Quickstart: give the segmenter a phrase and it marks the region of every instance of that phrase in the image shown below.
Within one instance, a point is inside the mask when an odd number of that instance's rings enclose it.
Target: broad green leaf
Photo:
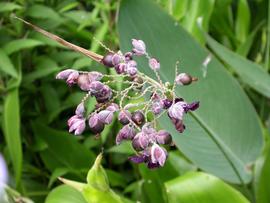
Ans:
[[[262,67],[255,63],[250,61],[239,55],[231,51],[218,43],[210,37],[208,35],[207,40],[207,42],[211,49],[216,53],[218,57],[231,67],[240,77],[243,81],[251,87],[253,88],[263,95],[269,98],[270,96],[270,77],[268,73],[264,71]]]
[[[160,125],[171,133],[178,148],[183,152],[185,156],[202,169],[233,183],[249,182],[251,179],[251,172],[246,168],[254,161],[261,151],[262,143],[262,134],[255,111],[244,92],[234,78],[230,76],[220,62],[213,57],[210,63],[208,64],[206,77],[203,77],[202,64],[205,59],[209,54],[205,49],[201,48],[191,36],[182,28],[174,23],[174,21],[157,6],[149,0],[123,0],[120,9],[118,28],[120,35],[121,48],[123,52],[131,50],[131,38],[141,39],[145,41],[149,54],[155,56],[160,60],[161,65],[160,76],[165,81],[174,81],[175,64],[177,60],[181,60],[181,72],[187,72],[199,78],[198,83],[185,87],[181,87],[177,88],[177,95],[184,98],[189,102],[196,100],[200,101],[201,107],[193,113],[186,116],[184,121],[186,126],[186,130],[183,134],[179,134],[166,116],[160,118]],[[148,65],[146,60],[137,60],[139,69],[150,76],[155,77]]]
[[[51,191],[47,198],[46,197],[45,203],[61,203],[59,202],[68,203],[87,203],[84,198],[82,194],[78,191],[69,186],[65,185],[61,185],[63,186],[58,186],[58,187]]]
[[[74,135],[67,133],[55,130],[44,125],[39,122],[33,122],[32,126],[33,126],[35,136],[37,136],[44,140],[48,144],[48,148],[41,153],[42,158],[46,165],[49,170],[53,171],[57,168],[64,168],[73,169],[73,171],[77,170],[78,171],[89,168],[94,159],[94,154],[86,148],[81,144],[79,144]]]
[[[0,13],[3,12],[8,12],[21,9],[22,7],[19,5],[14,3],[8,2],[1,2],[0,5]]]
[[[269,192],[270,182],[269,183],[270,177],[270,146],[268,142],[268,151],[265,156],[264,163],[263,167],[262,168],[260,178],[259,177],[258,189],[256,192],[257,196],[256,194],[257,203],[269,203],[270,201],[270,196]]]
[[[10,59],[6,53],[1,49],[0,50],[0,71],[4,71],[3,72],[8,74],[14,77],[18,77],[18,74]]]
[[[4,131],[5,139],[7,144],[8,150],[12,163],[14,172],[15,172],[16,185],[20,184],[22,169],[22,146],[20,132],[20,113],[19,96],[19,92],[17,88],[16,88],[7,93],[5,100],[3,116],[4,117],[3,122]]]
[[[22,50],[23,49],[33,48],[37,46],[43,45],[43,42],[37,41],[39,40],[29,39],[16,39],[18,40],[13,40],[3,46],[3,50],[9,55]]]
[[[250,18],[250,12],[247,0],[238,0],[237,15],[235,25],[235,33],[238,41],[241,43],[245,42],[245,41],[247,37],[249,32]]]
[[[241,193],[214,176],[205,173],[199,172],[190,172],[185,175],[169,181],[165,183],[169,202],[172,203],[208,203],[212,202],[221,203],[247,203],[249,202]]]

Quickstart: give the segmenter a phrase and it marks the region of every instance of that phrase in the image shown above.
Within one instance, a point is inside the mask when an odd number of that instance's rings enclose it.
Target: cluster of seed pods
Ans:
[[[169,82],[163,83],[159,75],[160,64],[158,60],[147,53],[145,43],[141,40],[132,39],[133,50],[124,54],[119,51],[115,53],[111,51],[100,61],[104,66],[115,69],[116,74],[106,75],[96,71],[88,72],[83,72],[71,69],[64,70],[57,74],[56,79],[65,79],[69,86],[77,84],[81,90],[86,91],[86,95],[76,109],[75,114],[68,120],[69,132],[74,132],[75,136],[81,134],[88,128],[95,134],[101,133],[106,125],[111,124],[115,115],[118,115],[118,120],[123,126],[118,133],[116,137],[116,144],[119,145],[124,140],[131,140],[133,148],[138,153],[129,159],[136,163],[146,163],[149,168],[155,168],[163,166],[167,158],[167,150],[161,145],[172,145],[172,138],[170,133],[162,129],[157,131],[157,119],[165,113],[166,113],[178,132],[182,133],[185,128],[183,121],[183,116],[190,111],[196,110],[199,106],[199,102],[186,103],[183,99],[176,96],[175,91],[176,85],[188,85],[197,79],[186,73],[177,74],[177,64],[175,80],[172,85]],[[145,56],[149,63],[149,67],[155,72],[156,80],[144,74],[137,69],[137,62],[133,60],[134,56]],[[95,97],[97,103],[94,111],[86,115],[85,103],[89,97]],[[117,82],[121,83],[123,87],[120,91],[113,88],[109,84]],[[133,102],[131,101],[144,97],[148,98],[143,102]]]

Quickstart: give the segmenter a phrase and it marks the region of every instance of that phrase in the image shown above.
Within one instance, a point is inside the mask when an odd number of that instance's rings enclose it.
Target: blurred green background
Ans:
[[[86,203],[81,194],[68,186],[63,186],[56,178],[60,176],[73,180],[84,182],[88,170],[101,150],[105,150],[102,164],[109,178],[110,186],[121,198],[121,202],[170,202],[225,202],[249,202],[270,203],[270,197],[270,158],[269,143],[270,117],[270,79],[269,75],[270,17],[270,2],[265,0],[99,0],[78,1],[74,0],[23,0],[7,1],[0,1],[0,151],[4,156],[9,169],[9,185],[0,201],[7,202]],[[102,42],[112,50],[127,50],[131,48],[130,39],[135,38],[144,40],[150,53],[160,59],[162,79],[173,81],[174,65],[177,60],[181,61],[180,70],[198,77],[199,81],[193,86],[176,90],[189,101],[198,100],[202,102],[199,111],[187,117],[186,124],[189,129],[182,135],[177,134],[167,120],[161,119],[161,125],[172,133],[176,143],[176,147],[171,148],[168,160],[164,168],[152,171],[145,167],[132,164],[127,159],[133,152],[128,142],[115,146],[115,136],[121,127],[116,121],[105,128],[100,139],[95,139],[91,133],[86,132],[81,136],[75,137],[67,132],[66,122],[84,95],[78,88],[67,88],[64,83],[55,80],[55,75],[60,71],[67,68],[90,71],[95,70],[112,73],[108,70],[78,53],[71,51],[36,32],[11,16],[14,14],[59,36],[70,42],[100,54],[107,53],[93,37]],[[142,72],[150,74],[145,61],[138,61]],[[212,58],[208,66],[202,65],[207,57]],[[94,100],[88,107],[94,108]]]

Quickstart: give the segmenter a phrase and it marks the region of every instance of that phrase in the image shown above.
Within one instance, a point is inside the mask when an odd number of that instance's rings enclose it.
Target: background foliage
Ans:
[[[85,203],[86,201],[80,193],[68,186],[63,186],[56,178],[60,176],[84,183],[88,171],[100,151],[104,149],[103,165],[109,180],[110,186],[123,202],[212,202],[255,202],[268,203],[270,198],[267,188],[269,188],[270,154],[269,147],[270,105],[269,101],[270,93],[269,61],[270,29],[270,3],[266,0],[122,0],[122,2],[105,0],[99,1],[16,0],[0,2],[0,121],[2,125],[0,133],[0,150],[7,162],[9,168],[10,180],[6,196],[9,202],[15,202],[19,199],[23,202],[68,202]],[[106,128],[99,140],[87,132],[81,136],[75,137],[67,133],[66,122],[83,96],[77,88],[67,88],[65,84],[54,79],[57,72],[68,67],[75,69],[109,71],[80,54],[68,50],[27,27],[11,16],[15,14],[78,45],[101,54],[106,52],[93,38],[100,40],[113,50],[130,48],[130,38],[139,38],[145,41],[150,53],[160,58],[162,79],[173,80],[174,65],[177,60],[181,60],[181,70],[199,77],[199,81],[190,87],[177,90],[180,96],[182,95],[189,101],[196,99],[201,101],[201,107],[198,112],[187,117],[187,131],[182,135],[175,133],[172,126],[163,117],[160,123],[173,134],[177,147],[171,149],[168,161],[164,168],[150,171],[144,166],[137,166],[127,161],[127,157],[132,153],[128,142],[115,148],[114,140],[120,126],[115,122]],[[139,61],[140,70],[150,75],[144,61]],[[212,59],[207,68],[202,64],[209,53]],[[93,108],[94,101],[89,101],[89,108]]]

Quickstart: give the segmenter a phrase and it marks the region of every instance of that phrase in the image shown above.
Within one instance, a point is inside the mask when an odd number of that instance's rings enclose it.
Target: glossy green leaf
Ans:
[[[37,46],[43,45],[43,42],[37,41],[39,40],[29,39],[18,39],[16,40],[12,40],[12,41],[8,43],[3,46],[3,50],[9,55],[19,51],[23,49],[32,48],[36,47]]]
[[[65,132],[58,131],[48,127],[43,124],[39,122],[33,122],[33,128],[35,135],[43,140],[47,143],[48,147],[47,149],[41,152],[42,158],[46,165],[49,170],[53,171],[57,168],[65,168],[72,169],[79,172],[79,170],[88,169],[93,162],[94,158],[94,154],[86,148],[81,144],[76,139],[73,135]]]
[[[198,45],[198,43],[157,6],[149,0],[123,0],[121,5],[118,26],[122,51],[126,51],[131,50],[131,39],[135,38],[144,40],[146,44],[148,52],[160,60],[161,66],[160,74],[162,79],[172,82],[174,80],[175,64],[177,60],[181,60],[181,72],[187,72],[194,76],[198,77],[199,81],[195,84],[187,87],[178,87],[177,94],[190,102],[198,99],[201,103],[201,107],[191,115],[187,115],[184,120],[186,127],[185,133],[179,134],[166,116],[160,118],[160,123],[163,128],[170,131],[178,148],[193,162],[202,169],[234,183],[249,182],[251,179],[251,172],[247,170],[247,166],[254,161],[259,154],[262,146],[262,135],[255,111],[244,92],[236,81],[228,73],[222,65],[213,57],[206,69],[206,77],[203,77],[202,64],[209,53]],[[139,69],[154,78],[155,77],[148,65],[146,60],[140,59],[138,62]]]
[[[263,95],[269,98],[270,96],[270,77],[268,73],[264,71],[262,67],[255,63],[246,59],[243,57],[231,51],[225,47],[221,45],[210,37],[207,37],[207,42],[211,49],[216,53],[218,57],[231,67],[241,78],[248,85],[256,90]]]
[[[0,50],[0,71],[4,71],[3,72],[8,74],[14,77],[18,77],[18,74],[10,59],[6,53],[1,49]]]
[[[51,191],[50,193],[46,199],[45,203],[61,203],[59,202],[68,203],[87,203],[84,198],[82,194],[78,191],[69,186],[65,185],[61,185],[63,186],[60,186]]]
[[[3,116],[4,117],[3,121],[4,133],[6,142],[8,147],[8,151],[10,156],[15,174],[16,183],[17,185],[20,183],[22,170],[22,157],[23,159],[22,150],[22,146],[20,132],[20,111],[19,96],[19,92],[17,88],[15,88],[9,92],[5,99],[4,109]]]
[[[249,202],[241,193],[214,176],[205,173],[199,172],[190,172],[185,175],[167,182],[165,183],[169,201],[171,203],[208,203],[212,202],[221,203],[247,203]]]

